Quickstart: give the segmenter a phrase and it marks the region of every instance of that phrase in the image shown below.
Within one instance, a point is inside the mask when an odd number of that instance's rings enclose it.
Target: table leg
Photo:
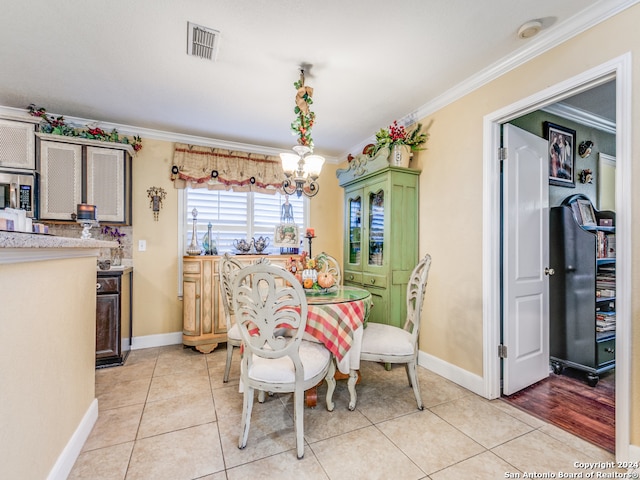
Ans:
[[[305,405],[309,408],[315,408],[317,404],[317,385],[305,391]]]

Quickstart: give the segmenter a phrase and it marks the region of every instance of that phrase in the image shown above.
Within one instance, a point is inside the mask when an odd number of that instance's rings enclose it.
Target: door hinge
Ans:
[[[507,149],[505,148],[499,148],[498,153],[498,155],[499,161],[503,161],[507,159]]]
[[[507,358],[507,346],[502,344],[499,344],[498,347],[498,352],[499,358]]]

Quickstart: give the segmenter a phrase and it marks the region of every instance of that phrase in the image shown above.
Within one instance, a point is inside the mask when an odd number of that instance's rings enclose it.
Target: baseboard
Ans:
[[[420,350],[418,358],[418,364],[451,381],[485,398],[484,378],[474,374],[463,369],[424,352]]]
[[[636,463],[640,462],[640,446],[636,445],[629,445],[629,451],[628,449],[629,455],[628,455],[630,463],[631,462],[635,462]]]
[[[134,337],[132,341],[131,348],[133,350],[172,345],[182,344],[183,339],[182,332],[174,332],[172,333],[148,335],[146,336]]]
[[[98,417],[98,400],[94,399],[86,412],[77,428],[54,465],[47,478],[49,480],[63,480],[67,479]]]

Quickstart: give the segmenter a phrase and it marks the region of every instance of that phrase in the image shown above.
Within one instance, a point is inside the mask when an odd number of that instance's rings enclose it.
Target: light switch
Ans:
[[[139,240],[138,245],[138,251],[146,251],[146,240]]]

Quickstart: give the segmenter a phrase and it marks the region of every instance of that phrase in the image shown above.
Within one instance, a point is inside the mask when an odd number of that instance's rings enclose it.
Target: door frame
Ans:
[[[632,173],[631,164],[631,113],[632,67],[631,54],[627,53],[487,115],[483,119],[483,348],[484,397],[491,399],[500,397],[501,362],[498,356],[501,326],[501,292],[500,287],[501,259],[500,163],[498,154],[500,146],[500,125],[521,116],[614,79],[616,83],[616,244],[617,251],[616,286],[616,368],[615,372],[616,392],[616,460],[621,461],[629,460],[630,449],[631,293],[631,177]]]

